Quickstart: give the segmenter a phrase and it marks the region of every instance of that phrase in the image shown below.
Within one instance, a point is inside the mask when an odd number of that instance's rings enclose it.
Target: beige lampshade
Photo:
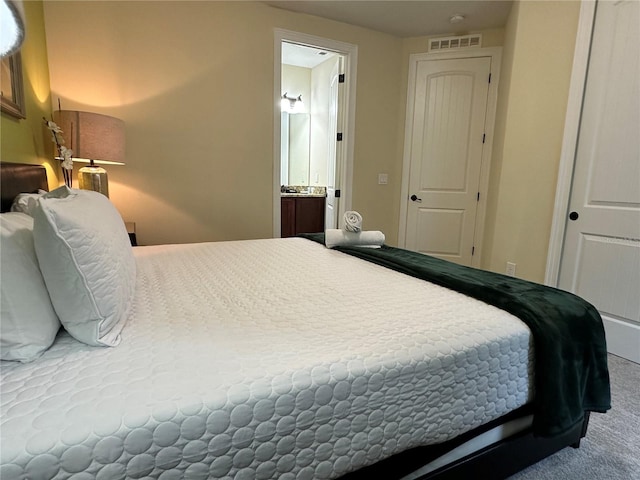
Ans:
[[[123,121],[110,116],[87,112],[59,110],[54,113],[54,122],[62,129],[65,146],[72,149],[74,162],[90,163],[90,165],[82,167],[78,172],[78,182],[81,189],[97,191],[108,197],[108,178],[106,170],[98,165],[124,165],[125,140],[124,125]]]
[[[65,147],[73,149],[73,161],[88,163],[92,160],[98,164],[111,164],[124,165],[125,155],[125,139],[124,122],[119,119],[105,115],[87,112],[77,111],[60,110],[53,113],[54,122],[60,127],[63,132],[62,136],[65,141]]]

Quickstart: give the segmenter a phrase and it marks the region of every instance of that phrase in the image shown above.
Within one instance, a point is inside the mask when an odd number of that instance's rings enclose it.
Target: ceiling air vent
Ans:
[[[471,35],[448,37],[442,37],[429,40],[429,52],[436,52],[454,50],[458,50],[464,48],[479,47],[481,46],[482,36],[480,33]]]

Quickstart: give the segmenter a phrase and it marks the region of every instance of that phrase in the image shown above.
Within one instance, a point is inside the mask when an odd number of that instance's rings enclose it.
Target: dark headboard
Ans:
[[[8,212],[14,199],[19,193],[36,193],[39,189],[48,190],[48,186],[46,170],[43,166],[39,165],[23,164],[2,162],[0,165],[0,182],[1,212]]]

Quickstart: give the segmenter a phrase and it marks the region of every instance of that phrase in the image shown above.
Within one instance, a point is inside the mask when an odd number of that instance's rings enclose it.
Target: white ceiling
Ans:
[[[502,27],[505,25],[513,0],[416,0],[412,1],[398,0],[354,0],[332,1],[317,0],[293,1],[265,1],[265,3],[278,8],[314,15],[355,25],[401,37],[430,35],[459,34],[485,29]],[[462,14],[465,18],[462,23],[451,24],[449,20],[455,14]]]
[[[284,64],[308,68],[313,68],[328,59],[336,55],[335,53],[316,48],[282,42],[282,58],[281,62]]]

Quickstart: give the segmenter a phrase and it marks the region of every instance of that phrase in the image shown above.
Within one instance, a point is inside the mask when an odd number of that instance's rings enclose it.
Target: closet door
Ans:
[[[598,308],[604,320],[609,351],[640,363],[640,73],[639,63],[640,55],[640,3],[634,0],[616,2],[602,1],[597,5],[577,149],[572,189],[559,277],[559,288],[571,291],[588,300]]]

